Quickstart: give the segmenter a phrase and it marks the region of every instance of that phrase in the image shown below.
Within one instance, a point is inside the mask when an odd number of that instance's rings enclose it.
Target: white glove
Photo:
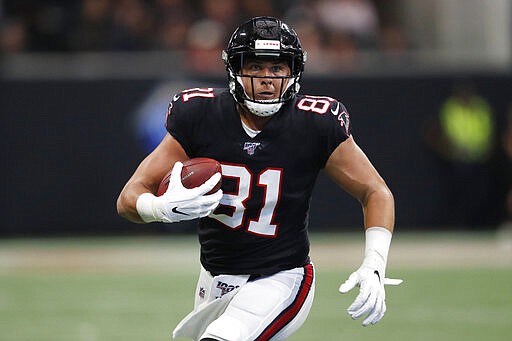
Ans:
[[[142,220],[148,223],[156,221],[161,222],[170,223],[199,218],[207,216],[213,212],[219,204],[223,194],[222,189],[212,194],[204,195],[214,188],[221,178],[221,174],[217,173],[200,186],[192,189],[188,189],[183,186],[181,180],[181,172],[184,165],[180,162],[176,162],[172,170],[167,191],[162,195],[157,197],[151,193],[144,193],[139,196],[137,200],[136,207],[138,213]]]
[[[399,279],[391,279],[385,278],[385,271],[388,253],[392,235],[390,231],[384,228],[378,227],[371,227],[366,230],[366,234],[365,257],[361,266],[354,272],[349,277],[338,289],[343,294],[348,292],[356,286],[360,288],[360,292],[354,301],[347,310],[348,314],[354,319],[367,315],[362,325],[365,326],[379,322],[384,315],[386,311],[385,292],[384,285],[397,285],[403,282]]]

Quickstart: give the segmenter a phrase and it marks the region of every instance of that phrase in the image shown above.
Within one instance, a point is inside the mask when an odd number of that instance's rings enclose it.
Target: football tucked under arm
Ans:
[[[221,173],[221,166],[219,162],[210,158],[193,158],[183,162],[183,167],[181,173],[181,181],[184,187],[189,189],[197,187],[204,183],[216,173]],[[172,172],[171,169],[162,180],[157,191],[157,196],[163,195],[167,190]],[[211,194],[217,192],[221,186],[221,179],[211,191],[205,194]]]
[[[162,222],[169,223],[205,217],[214,211],[222,198],[220,165],[215,160],[211,161],[205,161],[204,158],[197,158],[188,160],[184,162],[176,162],[170,174],[163,179],[159,187],[159,196],[156,196],[151,193],[143,193],[137,198],[136,208],[139,215],[144,222]]]

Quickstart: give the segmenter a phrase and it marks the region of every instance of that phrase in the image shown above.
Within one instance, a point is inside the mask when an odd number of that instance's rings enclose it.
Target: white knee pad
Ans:
[[[216,320],[211,323],[207,328],[201,338],[205,338],[208,337],[218,339],[224,341],[246,341],[248,338],[248,331],[245,325],[238,320],[229,316],[221,316]]]

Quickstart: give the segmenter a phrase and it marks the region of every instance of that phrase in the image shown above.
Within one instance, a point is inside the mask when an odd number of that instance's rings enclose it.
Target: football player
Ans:
[[[237,27],[222,55],[228,74],[229,88],[196,88],[185,90],[173,96],[169,105],[166,122],[167,134],[153,152],[143,160],[120,194],[117,204],[119,214],[136,223],[171,222],[200,218],[198,227],[201,269],[195,295],[195,308],[174,330],[173,337],[189,337],[195,340],[279,340],[287,338],[303,324],[312,305],[315,288],[315,269],[309,257],[308,216],[312,191],[321,168],[343,189],[359,200],[362,206],[366,239],[364,259],[361,266],[339,287],[343,294],[359,286],[359,294],[347,311],[353,319],[364,316],[363,325],[376,324],[386,312],[384,284],[396,284],[400,280],[389,280],[384,277],[394,223],[394,201],[392,193],[352,137],[349,113],[343,104],[331,97],[299,95],[300,82],[306,58],[296,33],[282,21],[271,17],[256,17]],[[206,195],[220,179],[221,174],[216,174],[202,185],[193,189],[185,189],[180,182],[181,161],[195,157],[208,157],[218,160],[222,167],[222,188],[217,193]],[[161,196],[155,196],[158,185],[170,166],[174,165],[167,192]]]

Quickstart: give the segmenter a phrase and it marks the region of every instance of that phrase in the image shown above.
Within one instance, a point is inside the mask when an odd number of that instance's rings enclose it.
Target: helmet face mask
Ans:
[[[300,86],[299,82],[303,71],[306,55],[302,48],[295,32],[279,20],[271,17],[256,17],[239,26],[230,39],[227,49],[223,51],[222,55],[228,74],[230,91],[237,102],[243,105],[252,113],[259,116],[270,116],[276,113],[284,103],[293,97],[299,90]],[[291,71],[289,75],[281,75],[263,76],[243,74],[244,63],[250,60],[258,60],[276,62],[285,62]],[[261,82],[263,78],[268,79],[277,85],[278,97],[274,99],[258,100],[254,93],[255,82]],[[250,89],[245,88],[249,83]],[[249,77],[250,81],[243,81]]]

